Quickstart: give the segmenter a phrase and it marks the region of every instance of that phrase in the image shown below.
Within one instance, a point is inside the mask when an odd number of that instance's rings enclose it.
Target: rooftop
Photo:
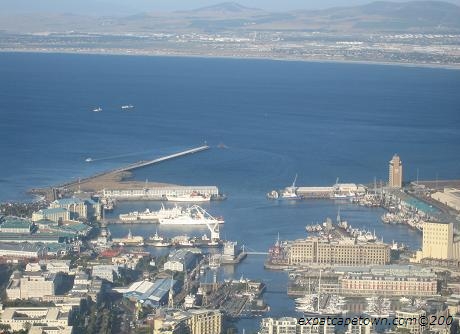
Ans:
[[[45,209],[42,209],[37,212],[47,215],[52,214],[62,213],[66,213],[68,211],[64,208],[49,208]]]
[[[62,206],[84,204],[85,202],[85,201],[79,198],[61,198],[63,199],[55,200],[53,203],[55,204],[62,205]]]

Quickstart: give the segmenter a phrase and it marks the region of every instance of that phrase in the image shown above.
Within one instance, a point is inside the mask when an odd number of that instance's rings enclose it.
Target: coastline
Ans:
[[[314,58],[285,58],[273,56],[261,56],[221,55],[199,54],[188,53],[162,52],[153,53],[146,51],[133,53],[128,50],[124,51],[103,50],[99,51],[95,50],[91,50],[76,51],[70,50],[16,49],[0,49],[0,53],[25,53],[48,54],[60,54],[83,55],[120,56],[157,57],[192,58],[228,59],[249,60],[283,61],[290,62],[319,63],[350,64],[376,65],[387,66],[394,66],[418,68],[440,69],[447,70],[460,70],[460,64],[419,63],[411,63],[383,61],[357,60]]]

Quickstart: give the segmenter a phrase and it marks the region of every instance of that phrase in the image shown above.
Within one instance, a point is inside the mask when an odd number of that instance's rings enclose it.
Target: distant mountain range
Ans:
[[[460,32],[460,7],[451,3],[439,1],[421,1],[399,2],[377,1],[366,5],[347,7],[340,7],[321,10],[309,10],[282,12],[275,13],[255,8],[249,8],[234,2],[227,2],[220,4],[187,11],[178,11],[171,13],[143,13],[136,15],[117,17],[108,16],[100,17],[81,15],[49,14],[44,13],[31,15],[10,15],[0,14],[0,30],[11,32],[64,32],[69,31],[84,32],[117,33],[123,32],[134,33],[173,32],[214,32],[244,30],[252,31],[275,30],[291,30],[341,32],[384,32],[388,31],[409,32]]]

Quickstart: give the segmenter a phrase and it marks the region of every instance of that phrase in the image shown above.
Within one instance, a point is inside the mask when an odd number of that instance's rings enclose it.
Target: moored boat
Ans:
[[[188,208],[183,211],[180,215],[171,217],[159,218],[159,223],[165,225],[213,225],[217,223],[220,224],[224,223],[223,217],[214,217],[202,208],[197,205],[192,205],[194,206]]]

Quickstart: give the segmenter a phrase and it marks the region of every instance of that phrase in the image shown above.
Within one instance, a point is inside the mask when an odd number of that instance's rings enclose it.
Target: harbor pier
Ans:
[[[151,165],[207,150],[211,147],[207,145],[203,145],[150,160],[143,160],[125,166],[91,175],[87,177],[74,179],[68,182],[46,188],[38,188],[29,190],[29,193],[42,195],[49,200],[53,200],[61,196],[70,196],[76,191],[80,191],[94,193],[102,191],[104,189],[109,189],[126,190],[162,187],[171,185],[152,182],[127,181],[126,179],[130,177],[132,171]]]

